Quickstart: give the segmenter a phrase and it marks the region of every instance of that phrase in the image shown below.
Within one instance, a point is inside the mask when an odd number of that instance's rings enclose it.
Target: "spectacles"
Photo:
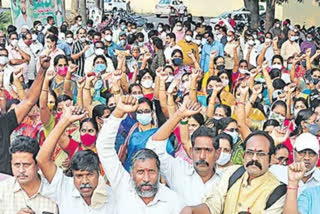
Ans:
[[[313,151],[309,149],[304,150],[300,151],[295,150],[299,155],[300,156],[305,157],[308,153],[309,157],[311,157],[312,158],[316,156],[317,154]]]
[[[138,111],[135,113],[140,114],[146,113],[145,114],[151,113],[151,110],[149,109],[145,109],[143,110],[136,110]]]
[[[225,131],[234,132],[239,132],[239,129],[237,128],[232,128],[230,129],[225,129]]]
[[[270,154],[268,152],[264,152],[260,151],[256,152],[251,150],[247,150],[244,152],[244,156],[245,155],[249,158],[253,158],[256,153],[257,158],[261,159],[266,157]]]

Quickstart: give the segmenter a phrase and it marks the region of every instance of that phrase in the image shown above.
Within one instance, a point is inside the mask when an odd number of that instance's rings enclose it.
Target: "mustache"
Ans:
[[[257,166],[261,171],[262,169],[262,165],[256,160],[253,160],[249,161],[246,165],[246,167],[248,167],[252,165],[253,165]]]
[[[19,174],[18,173],[17,178],[22,177],[28,177],[28,176],[22,173],[23,174]]]
[[[204,160],[201,159],[195,163],[197,166],[203,164],[205,164],[208,168],[209,164],[209,163]]]
[[[93,188],[90,184],[86,183],[88,184],[81,184],[79,188],[80,188],[80,190],[85,188],[89,188],[92,189]]]

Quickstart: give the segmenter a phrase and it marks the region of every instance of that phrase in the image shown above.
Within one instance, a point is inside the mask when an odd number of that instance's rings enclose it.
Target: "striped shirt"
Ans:
[[[75,59],[75,63],[78,67],[78,71],[77,69],[76,75],[83,77],[84,75],[85,56],[85,54],[82,54],[81,57],[76,60]],[[72,46],[72,54],[77,54],[81,52],[84,48],[84,44],[80,41],[79,40],[75,42]]]
[[[42,182],[41,185],[37,193],[33,197],[28,197],[27,193],[22,189],[16,178],[12,177],[0,183],[0,213],[17,213],[21,209],[25,208],[30,207],[35,213],[40,214],[44,212],[47,212],[55,214],[58,213],[58,209],[56,203],[52,200],[46,197],[41,194],[41,189],[44,187]]]

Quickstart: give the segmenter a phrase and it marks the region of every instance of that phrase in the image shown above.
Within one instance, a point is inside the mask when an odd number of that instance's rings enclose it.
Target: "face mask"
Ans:
[[[227,164],[230,160],[231,158],[231,154],[227,153],[221,152],[219,158],[216,162],[218,165],[223,166]]]
[[[28,47],[29,46],[32,44],[32,39],[30,42],[30,40],[26,40],[28,41],[25,41],[25,43]]]
[[[78,25],[82,25],[82,21],[80,21],[79,20]]]
[[[144,42],[138,42],[138,46],[140,47],[144,46]]]
[[[288,64],[287,67],[287,68],[290,72],[292,68],[292,64]]]
[[[104,50],[101,48],[99,48],[95,50],[95,55],[100,56],[100,55],[104,55]]]
[[[2,65],[6,65],[7,64],[9,60],[8,57],[4,56],[0,56],[0,64]]]
[[[162,32],[163,30],[163,28],[162,27],[158,27],[158,32]]]
[[[273,119],[279,122],[280,125],[283,125],[285,118],[285,117],[279,114],[275,113],[271,111],[269,116],[268,119]]]
[[[187,42],[191,42],[192,38],[190,35],[186,35],[185,38],[185,39]]]
[[[106,70],[106,65],[104,64],[96,64],[94,70],[95,73],[100,73],[105,70]]]
[[[317,85],[319,81],[319,79],[315,78],[312,79],[314,85]]]
[[[297,118],[298,114],[301,109],[297,110],[294,110],[294,117]]]
[[[151,80],[146,80],[141,83],[141,84],[144,88],[148,89],[152,87],[153,83],[153,81]]]
[[[32,34],[32,40],[35,41],[37,40],[37,35],[36,34]]]
[[[249,40],[248,43],[248,45],[253,46],[255,45],[255,42],[253,40]]]
[[[141,68],[143,62],[137,62],[139,68]]]
[[[225,65],[219,65],[215,67],[218,69],[216,70],[221,71],[225,69]]]
[[[306,177],[310,175],[316,170],[316,166],[315,165],[312,169],[304,174],[304,177]]]
[[[238,132],[234,131],[233,132],[225,131],[225,133],[230,135],[232,137],[233,141],[233,145],[235,145],[237,143],[239,136]]]
[[[224,117],[214,116],[213,119],[217,121],[218,121]]]
[[[228,42],[232,41],[232,37],[228,36],[227,39]]]
[[[141,114],[137,114],[137,121],[141,124],[145,126],[151,123],[152,119],[151,113],[145,113]]]
[[[66,41],[68,44],[72,44],[73,43],[73,39],[71,38],[67,38]]]
[[[37,26],[37,31],[41,31],[42,30],[42,26],[40,25]]]
[[[207,93],[210,98],[213,92],[213,89],[207,89]]]
[[[14,47],[16,47],[18,43],[18,40],[15,39],[11,41],[11,45]]]
[[[296,40],[296,37],[295,36],[291,36],[290,38],[290,42],[291,40],[292,42]]]
[[[265,41],[266,44],[268,42],[269,44],[272,40],[270,38],[266,38]]]
[[[253,36],[255,40],[257,39],[257,35],[255,33]]]
[[[81,37],[80,40],[83,44],[86,40],[86,37]]]
[[[48,108],[52,111],[54,108],[54,104],[50,103],[46,105],[48,106]]]
[[[83,134],[85,135],[82,135],[81,134],[80,139],[83,145],[87,147],[92,145],[96,142],[97,136],[93,136],[89,134]]]
[[[280,24],[276,24],[276,27],[279,28],[280,26]]]
[[[68,67],[66,66],[62,68],[57,68],[57,74],[61,76],[65,77],[68,71]]]
[[[126,40],[121,40],[120,42],[120,46],[125,46],[126,44]]]
[[[250,72],[248,70],[240,68],[239,71],[241,74],[249,74]]]
[[[201,40],[195,40],[195,42],[199,47],[201,44]]]
[[[205,38],[203,38],[201,42],[202,45],[205,45],[207,43],[207,39]]]
[[[181,58],[174,58],[173,61],[172,61],[175,66],[179,66],[182,65],[183,61]]]
[[[179,26],[175,28],[179,31],[183,30],[182,29],[182,28],[183,27]]]
[[[309,124],[307,127],[307,128],[309,132],[310,133],[316,136],[318,135],[319,129],[319,124],[317,123],[313,124]]]
[[[223,78],[222,83],[224,87],[228,86],[229,82],[229,80],[228,79],[224,79]]]
[[[124,25],[122,25],[121,28],[122,31],[125,31],[126,30],[126,26]]]
[[[114,106],[115,107],[111,107],[109,108],[111,113],[115,110],[116,107]]]
[[[144,97],[142,94],[138,94],[136,95],[133,96],[138,100]]]
[[[281,70],[282,66],[283,65],[277,64],[273,64],[272,67],[273,69],[277,69]]]
[[[132,33],[136,33],[138,31],[136,29],[132,29],[131,31]]]
[[[106,35],[105,37],[106,41],[111,42],[112,40],[112,36],[110,35]]]

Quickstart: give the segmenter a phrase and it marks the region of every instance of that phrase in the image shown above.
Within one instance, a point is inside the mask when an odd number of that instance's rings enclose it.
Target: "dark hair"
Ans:
[[[275,150],[275,146],[273,138],[266,132],[264,131],[256,131],[254,132],[253,132],[247,136],[243,143],[244,150],[246,150],[246,145],[247,143],[250,139],[251,138],[255,136],[262,136],[266,138],[269,142],[269,159],[273,153],[274,155]]]
[[[143,161],[151,159],[155,159],[158,171],[160,170],[160,161],[158,156],[153,150],[147,149],[146,148],[144,149],[138,150],[132,157],[130,161],[130,169],[133,170],[134,168],[135,163],[137,160],[141,160]]]
[[[20,104],[20,100],[16,99],[11,99],[7,101],[5,107],[6,112],[8,112],[8,111],[11,107],[12,105],[16,105]]]
[[[141,83],[141,80],[146,73],[149,73],[154,81],[155,76],[153,72],[152,72],[148,69],[142,69],[144,70],[140,70],[138,76],[139,83]]]
[[[279,59],[279,61],[280,59],[282,66],[284,61],[282,56],[280,55],[274,55],[272,59],[272,64],[275,59]]]
[[[213,130],[210,128],[203,126],[201,126],[192,134],[191,139],[192,147],[194,147],[196,138],[199,137],[208,137],[212,139],[212,142],[213,146],[216,150],[220,148],[219,147],[215,142],[214,137],[215,139],[215,134]]]
[[[156,37],[154,38],[153,39],[153,43],[158,49],[163,50],[164,49],[163,42],[160,38]]]
[[[277,127],[281,125],[280,124],[277,120],[271,119],[269,119],[265,121],[263,125],[263,131],[269,126],[273,126]]]
[[[87,31],[85,28],[81,27],[76,31],[76,34],[79,34],[80,30],[84,30],[86,33]]]
[[[153,37],[158,35],[158,31],[156,30],[151,30],[148,34],[148,39],[152,38]]]
[[[97,133],[98,131],[98,126],[95,120],[95,118],[86,118],[80,122],[80,131],[84,123],[89,122],[93,125],[93,127],[96,131]]]
[[[217,56],[216,58],[215,56],[213,63],[214,61],[215,66],[217,64],[217,60],[221,58],[223,59],[225,58],[221,56]]]
[[[93,65],[95,65],[96,61],[100,58],[101,60],[102,58],[105,63],[107,67],[107,62],[106,58],[102,55],[98,55],[96,56],[95,57],[93,61]]]
[[[204,125],[205,120],[204,119],[203,115],[201,113],[197,113],[197,114],[191,116],[193,119],[197,121],[197,122],[200,126]]]
[[[302,102],[306,107],[307,109],[309,107],[308,104],[307,100],[305,98],[301,97],[297,98],[294,98],[294,102],[293,106],[295,106],[297,102]]]
[[[60,32],[65,33],[68,31],[68,26],[64,24],[63,23],[60,27]]]
[[[143,38],[144,40],[145,37],[143,33],[142,32],[138,32],[136,35],[137,40],[139,38]]]
[[[88,171],[90,172],[97,171],[98,175],[100,170],[99,165],[99,160],[98,155],[91,150],[81,150],[83,151],[79,151],[74,154],[71,160],[71,167],[72,171],[79,171],[77,170],[84,171]]]
[[[59,95],[56,100],[57,100],[57,104],[59,104],[61,102],[68,101],[66,100],[71,100],[72,102],[72,98],[70,96],[63,94],[64,95]]]
[[[296,127],[294,131],[292,132],[291,132],[290,136],[293,136],[298,135],[302,133],[303,129],[301,125],[302,122],[307,120],[315,113],[311,110],[313,109],[308,108],[310,109],[304,109],[299,111],[297,116],[295,120]]]
[[[176,35],[173,33],[171,32],[166,35],[167,36],[171,39],[175,39],[173,40],[176,41]]]
[[[129,34],[127,37],[128,44],[131,45],[136,41],[136,35],[134,34]]]
[[[275,148],[275,153],[273,154],[276,154],[276,152],[282,149],[286,149],[290,155],[290,152],[288,148],[287,149],[287,145],[286,147],[285,145],[281,143],[282,144],[278,144]]]
[[[92,111],[92,115],[93,119],[96,119],[96,117],[100,117],[103,116],[105,110],[108,109],[107,105],[105,104],[99,104],[95,106]]]
[[[231,150],[233,149],[233,140],[231,136],[228,134],[223,132],[219,134],[215,137],[215,145],[216,143],[219,149],[220,145],[220,140],[222,139],[226,139],[229,143]]]
[[[21,135],[16,137],[15,137],[9,149],[9,151],[10,155],[11,155],[17,152],[24,152],[31,153],[35,162],[36,163],[37,163],[36,158],[40,148],[39,147],[39,143],[34,139],[30,137]]]
[[[271,69],[269,73],[270,77],[272,80],[277,77],[280,77],[281,75],[281,70],[276,68],[272,68],[274,69]]]
[[[180,49],[177,49],[173,50],[173,51],[171,55],[172,58],[177,52],[179,52],[183,60],[184,56],[183,58],[183,53]]]
[[[216,128],[217,134],[219,130],[224,131],[230,123],[234,122],[238,124],[238,122],[234,119],[230,117],[226,117],[224,118],[219,120],[217,124],[217,130]]]
[[[55,104],[53,110],[56,110],[57,108],[57,95],[54,90],[50,87],[49,88],[49,94],[54,97],[55,101]]]
[[[58,36],[59,32],[57,27],[53,26],[51,26],[48,30],[48,32],[50,32],[54,34],[56,36]]]
[[[96,36],[100,37],[101,39],[102,35],[100,32],[98,32],[94,31],[93,36],[93,37]],[[98,42],[98,41],[97,40],[97,42]]]
[[[285,113],[287,113],[287,106],[285,102],[281,100],[278,100],[274,102],[271,107],[271,111],[272,111],[278,106],[283,106],[281,107],[285,108]]]
[[[68,61],[66,56],[62,54],[58,55],[54,58],[54,66],[57,66],[60,59],[65,59],[65,60],[68,65]]]
[[[16,35],[18,38],[18,33],[15,31],[11,32],[10,32],[8,36],[8,37],[10,40],[12,35]]]
[[[92,19],[88,19],[87,22],[87,24],[93,25],[93,20]]]
[[[55,35],[49,35],[48,34],[47,39],[50,39],[53,43],[54,41],[57,46],[58,37]]]
[[[52,16],[48,16],[47,18],[47,22],[48,24],[50,20],[54,19],[54,17]]]
[[[208,35],[208,37],[209,37],[213,39],[214,39],[213,33],[209,31],[208,31],[204,33]]]
[[[147,98],[143,97],[138,100],[138,104],[147,103],[149,106],[152,112],[153,110],[153,106],[152,102]]]
[[[17,29],[14,25],[10,25],[7,27],[7,31],[9,35],[12,33],[17,31]],[[9,37],[10,39],[10,36]]]
[[[224,110],[227,117],[231,117],[231,108],[229,106],[222,104],[218,104],[214,109],[214,114],[217,108],[222,108]]]
[[[73,32],[68,30],[67,32],[66,30],[65,36],[70,35],[72,35],[72,39],[73,37]]]
[[[130,94],[132,93],[132,89],[135,87],[139,87],[141,90],[142,92],[142,88],[140,84],[134,83],[130,85],[128,91],[129,95]]]

